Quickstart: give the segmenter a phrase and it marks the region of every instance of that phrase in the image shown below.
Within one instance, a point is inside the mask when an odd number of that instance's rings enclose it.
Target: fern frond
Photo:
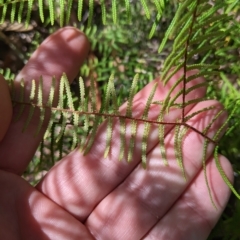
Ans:
[[[43,0],[38,0],[39,14],[41,21],[44,22],[44,14],[43,7],[44,9],[43,4]]]
[[[116,24],[117,24],[117,19],[118,21],[117,16],[117,0],[112,0],[112,13],[113,23]]]
[[[44,105],[43,104],[43,82],[42,75],[39,80],[38,87],[38,88],[37,105],[40,106]],[[35,135],[36,136],[38,135],[42,128],[43,122],[45,118],[45,108],[40,108],[40,116],[39,121]]]
[[[240,196],[233,186],[232,184],[226,175],[220,163],[219,158],[218,151],[219,147],[217,145],[214,151],[214,157],[216,165],[220,174],[224,181],[234,194],[239,200],[240,198]]]
[[[67,24],[69,23],[72,10],[73,0],[68,0],[67,5],[66,21],[66,25]]]
[[[147,147],[148,139],[150,128],[151,127],[150,123],[146,122],[144,124],[144,131],[142,139],[142,162],[143,168],[146,168],[147,160]],[[143,114],[142,119],[145,120],[148,118],[148,115],[152,101],[156,91],[158,84],[159,83],[155,83],[151,91],[146,103]]]
[[[107,133],[106,142],[106,146],[104,154],[105,159],[107,157],[110,151],[111,143],[113,128],[113,118],[109,117],[107,119]],[[107,89],[105,96],[104,105],[104,110],[107,114],[109,111],[110,99],[113,88],[112,86],[113,84],[114,79],[114,75],[112,74],[108,82]]]
[[[159,144],[162,157],[164,163],[167,167],[168,163],[166,155],[166,151],[164,142],[165,132],[165,126],[164,124],[160,124],[158,128],[159,136]],[[158,118],[157,121],[162,122],[164,121],[164,112],[165,111],[161,110]]]
[[[137,73],[134,77],[131,87],[129,94],[129,96],[127,104],[126,116],[131,117],[132,115],[132,111],[133,99],[136,93],[137,89],[137,84],[139,79],[139,75]]]
[[[88,24],[88,28],[90,28],[92,24],[93,15],[94,9],[94,0],[89,0],[89,9]]]
[[[137,130],[137,123],[138,125],[137,121],[133,120],[132,120],[130,125],[131,127],[131,134],[129,142],[128,156],[127,161],[130,162],[132,161],[133,153],[135,145],[135,141]]]
[[[207,158],[206,160],[207,154],[207,150],[209,142],[207,139],[205,139],[203,145],[203,155],[202,160],[204,175],[205,181],[207,188],[211,203],[217,211],[217,207],[213,199],[213,198],[209,184],[209,182],[207,176],[206,164]]]
[[[56,79],[57,78],[53,77],[51,82],[51,86],[50,88],[48,100],[46,105],[49,107],[52,107],[53,105],[54,96],[56,84]],[[55,133],[52,133],[52,126],[54,121],[56,110],[53,110],[52,109],[50,118],[47,129],[44,135],[44,139],[46,139],[51,133],[53,134]]]
[[[175,128],[174,145],[175,156],[178,164],[182,172],[183,177],[186,181],[186,176],[183,164],[183,158],[182,147],[183,139],[188,130],[189,129],[185,126],[182,127],[182,129],[181,129],[181,125],[176,125]]]
[[[34,106],[30,106],[30,108],[29,112],[28,117],[23,128],[23,133],[26,130],[29,125],[30,122],[33,116],[35,109],[35,107]],[[35,95],[36,91],[36,84],[35,80],[32,80],[32,82],[30,94],[30,102],[34,102]]]
[[[129,23],[131,23],[132,19],[131,11],[130,2],[129,0],[125,0],[125,5],[126,11],[128,22]]]
[[[55,16],[54,7],[54,0],[48,0],[49,9],[49,13],[51,25],[55,24],[54,23]]]
[[[25,88],[24,79],[21,79],[20,82],[20,96],[18,98],[20,102],[24,102],[25,94]],[[16,121],[18,121],[22,115],[24,111],[25,107],[25,105],[23,104],[21,104],[18,114],[16,118]]]

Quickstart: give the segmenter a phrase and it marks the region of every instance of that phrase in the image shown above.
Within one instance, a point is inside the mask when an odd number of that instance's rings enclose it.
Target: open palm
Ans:
[[[171,125],[166,126],[166,132],[165,143],[167,147],[166,155],[170,166],[164,166],[158,141],[158,131],[157,126],[152,126],[148,142],[147,157],[147,171],[141,167],[141,147],[139,139],[144,128],[143,124],[139,123],[134,152],[132,161],[128,163],[124,161],[118,162],[120,144],[119,137],[120,126],[115,121],[111,153],[107,159],[103,158],[106,139],[106,123],[101,125],[91,151],[85,156],[77,149],[68,155],[54,166],[35,188],[20,177],[32,158],[43,136],[44,128],[37,138],[33,135],[36,130],[39,113],[34,114],[36,119],[32,121],[28,129],[22,134],[22,127],[27,118],[27,113],[18,121],[12,121],[8,128],[8,121],[11,117],[11,113],[6,84],[1,76],[0,85],[1,98],[5,98],[4,104],[0,104],[0,136],[6,134],[0,143],[0,239],[10,240],[15,239],[49,239],[53,240],[68,239],[128,239],[132,240],[145,239],[206,239],[219,218],[229,198],[230,191],[223,181],[214,164],[212,154],[214,146],[210,144],[207,151],[207,173],[214,200],[217,206],[217,211],[213,206],[209,198],[201,162],[202,156],[203,138],[194,131],[189,131],[183,143],[184,164],[187,180],[182,177],[181,171],[174,156],[174,135]],[[68,27],[60,30],[43,42],[17,77],[16,84],[23,78],[28,91],[32,79],[38,80],[43,75],[45,96],[47,97],[51,83],[51,76],[55,75],[58,80],[64,71],[67,75],[69,80],[73,80],[88,53],[89,45],[85,36],[76,29]],[[134,97],[133,115],[138,116],[143,112],[145,103],[154,83],[159,81],[158,87],[155,95],[155,100],[163,100],[169,88],[178,76],[174,76],[165,88],[158,79],[151,82]],[[213,117],[216,110],[212,110],[195,116],[187,123],[202,131],[209,123]],[[217,101],[206,101],[186,107],[186,114],[202,109],[203,107],[215,105],[217,110],[222,107]],[[233,180],[233,174],[230,162],[220,155],[220,161],[229,178]],[[204,96],[205,88],[199,88],[186,96],[188,100]],[[166,121],[172,122],[181,116],[181,111],[175,108],[166,117]],[[152,105],[148,114],[150,119],[156,119],[159,112],[160,105]],[[209,133],[212,137],[225,120],[223,117],[214,123]],[[127,129],[126,148],[130,138],[129,123]],[[13,119],[19,111],[19,106],[15,106],[13,112]],[[196,84],[204,80],[200,78],[195,80],[190,84]],[[121,107],[120,111],[125,112],[126,104]]]

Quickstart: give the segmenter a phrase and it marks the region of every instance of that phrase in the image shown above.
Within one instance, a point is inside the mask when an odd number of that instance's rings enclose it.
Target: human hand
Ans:
[[[0,203],[0,239],[10,240],[15,239],[49,239],[53,240],[66,239],[152,239],[206,239],[219,218],[226,204],[230,194],[230,190],[223,181],[214,164],[212,154],[214,145],[210,144],[207,153],[207,173],[214,200],[217,206],[217,211],[213,206],[209,198],[201,162],[202,156],[203,138],[193,131],[189,132],[183,144],[184,167],[187,177],[186,182],[174,157],[173,140],[173,131],[170,125],[166,126],[166,136],[167,156],[170,166],[165,166],[162,160],[158,140],[158,129],[153,126],[149,137],[147,155],[148,166],[146,171],[141,167],[141,146],[139,140],[144,127],[140,122],[132,162],[118,161],[119,147],[119,125],[115,123],[111,153],[107,160],[103,158],[105,143],[105,123],[100,128],[91,151],[85,156],[77,149],[71,153],[54,166],[35,188],[20,177],[26,167],[31,160],[43,136],[44,128],[38,137],[33,137],[37,127],[38,115],[36,114],[28,129],[22,134],[22,128],[28,114],[22,116],[19,121],[10,123],[11,113],[10,101],[6,85],[0,78],[0,92],[1,96],[0,111],[0,190],[1,194]],[[89,44],[83,34],[72,28],[64,28],[49,37],[33,55],[16,79],[17,83],[23,77],[27,86],[31,84],[32,79],[39,80],[40,75],[43,75],[45,98],[50,87],[51,76],[55,75],[58,80],[64,71],[67,75],[69,80],[72,81],[88,52]],[[133,115],[138,116],[143,111],[144,105],[153,85],[157,80],[152,82],[139,92],[134,99]],[[211,110],[193,117],[189,124],[200,130],[204,129],[212,119],[216,110]],[[189,114],[204,107],[215,105],[219,110],[220,104],[215,101],[206,101],[188,107],[185,111]],[[163,87],[160,81],[155,96],[159,100],[163,100],[169,88],[177,76],[175,75],[167,86]],[[220,161],[229,178],[233,181],[233,173],[230,163],[221,155]],[[188,100],[205,95],[205,88],[200,88],[187,95]],[[172,111],[167,115],[165,120],[171,122],[180,117],[181,111],[176,109]],[[210,134],[213,135],[223,123],[225,119],[221,117],[211,128]],[[150,119],[156,119],[160,106],[151,106],[149,114]],[[17,115],[18,105],[13,110],[13,118]],[[129,131],[127,131],[126,147],[130,137]],[[121,112],[126,108],[126,104],[121,107]],[[204,80],[199,78],[193,84]]]

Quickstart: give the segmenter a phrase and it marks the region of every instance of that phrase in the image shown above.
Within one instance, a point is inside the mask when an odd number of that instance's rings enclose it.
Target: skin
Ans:
[[[207,151],[207,176],[217,210],[213,207],[209,197],[202,168],[202,148],[204,139],[196,133],[189,130],[183,144],[184,164],[187,180],[185,181],[174,156],[174,132],[169,124],[166,128],[166,139],[168,166],[164,165],[159,147],[157,126],[153,126],[148,140],[147,155],[147,171],[141,167],[141,133],[144,128],[143,124],[139,124],[136,145],[131,163],[124,161],[118,162],[120,144],[119,139],[119,122],[115,122],[113,133],[113,142],[109,157],[104,159],[106,123],[101,125],[91,151],[85,156],[77,149],[57,163],[40,182],[35,188],[31,186],[20,177],[32,158],[43,135],[44,129],[38,136],[34,137],[39,116],[39,112],[35,112],[34,118],[26,132],[22,133],[22,128],[28,115],[23,115],[18,122],[11,120],[12,109],[8,90],[2,76],[0,82],[0,94],[1,98],[0,109],[0,189],[1,193],[0,204],[0,239],[14,240],[19,239],[124,239],[206,239],[222,213],[230,195],[230,191],[222,179],[216,168],[212,154],[214,146],[210,144]],[[19,81],[24,77],[28,95],[32,78],[39,82],[39,76],[43,75],[44,87],[44,101],[46,102],[50,84],[51,76],[55,75],[58,82],[62,72],[66,73],[71,82],[74,78],[87,55],[89,50],[89,44],[85,36],[76,29],[68,27],[59,30],[42,43],[16,78],[16,88],[19,89]],[[150,83],[134,97],[133,116],[139,116],[143,112],[146,101],[154,82],[159,82],[154,100],[163,100],[168,90],[181,72],[178,72],[164,88],[159,79]],[[206,127],[213,117],[216,110],[211,110],[197,115],[187,123],[201,131]],[[217,109],[221,109],[221,105],[217,101],[210,100],[186,107],[186,115],[205,107],[214,105]],[[233,182],[233,173],[230,162],[224,157],[220,155],[220,162],[229,179]],[[225,112],[220,119],[214,123],[209,132],[209,137],[213,136],[226,118]],[[164,120],[170,122],[181,116],[181,110],[171,110]],[[187,100],[205,95],[205,88],[199,88],[186,96]],[[152,105],[148,114],[150,119],[156,119],[160,106]],[[13,120],[20,109],[17,104],[13,110]],[[130,138],[130,125],[128,122],[126,147]],[[205,80],[200,78],[193,80],[191,86]],[[121,113],[126,110],[126,103],[120,109]],[[44,127],[48,126],[46,120]],[[194,74],[190,71],[188,75]]]

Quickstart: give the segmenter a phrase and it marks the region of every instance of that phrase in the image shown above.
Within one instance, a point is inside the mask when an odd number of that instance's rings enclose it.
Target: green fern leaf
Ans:
[[[14,2],[13,1],[11,11],[11,15],[10,20],[12,24],[15,20],[16,12],[16,3]]]
[[[68,0],[67,5],[67,9],[66,20],[66,24],[68,24],[70,20],[71,12],[72,10],[73,0]]]
[[[147,4],[145,0],[141,0],[142,5],[146,16],[148,20],[149,18],[150,20],[151,15],[150,17],[150,12]]]
[[[60,26],[62,27],[64,25],[65,11],[65,1],[64,0],[60,0],[59,2],[60,6],[60,16],[59,14],[60,18]]]
[[[33,5],[33,0],[28,0],[28,7],[27,14],[26,18],[25,27],[28,28],[31,16],[32,9]]]
[[[44,9],[43,4],[43,0],[38,0],[39,14],[40,18],[42,23],[44,23],[44,10],[43,7]]]
[[[0,24],[3,24],[4,20],[5,21],[7,10],[8,5],[7,4],[3,5],[2,14],[2,15],[1,19]]]
[[[54,23],[55,16],[54,7],[54,0],[48,0],[49,8],[49,12],[51,25],[55,24]]]
[[[113,23],[116,24],[117,24],[117,0],[112,0],[112,13]]]
[[[107,16],[106,11],[105,0],[100,0],[101,7],[102,17],[102,21],[103,25],[106,25],[106,14]]]
[[[89,9],[88,24],[88,28],[90,28],[92,24],[93,15],[94,9],[94,0],[89,0]]]
[[[127,17],[128,23],[130,24],[132,20],[132,16],[131,12],[130,1],[129,0],[125,0],[125,5]]]

